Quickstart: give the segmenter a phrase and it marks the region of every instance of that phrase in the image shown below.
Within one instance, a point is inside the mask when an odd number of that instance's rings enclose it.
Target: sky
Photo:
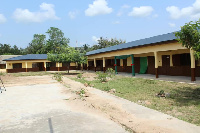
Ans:
[[[19,47],[23,48],[27,47],[33,38],[33,34],[45,34],[50,27],[55,27],[62,30],[66,37],[70,39],[70,46],[74,47],[78,46],[79,47],[85,44],[94,45],[100,37],[108,38],[115,38],[125,40],[128,42],[146,38],[154,36],[168,33],[180,30],[180,27],[189,22],[199,20],[200,16],[200,0],[124,0],[31,0],[19,0],[15,1],[11,0],[0,0],[0,43],[5,44],[16,45]]]

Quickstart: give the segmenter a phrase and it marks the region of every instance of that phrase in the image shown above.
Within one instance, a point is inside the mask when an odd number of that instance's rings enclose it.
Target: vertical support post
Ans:
[[[44,67],[46,72],[46,62],[44,62]]]
[[[191,81],[196,81],[195,72],[195,63],[194,50],[190,49],[191,65]]]
[[[105,57],[103,57],[103,70],[105,74]]]
[[[58,61],[58,72],[60,69],[59,70],[60,67],[60,63]]]
[[[81,63],[81,69],[83,72],[83,63]]]
[[[155,60],[155,73],[157,79],[158,77],[158,52],[156,52],[158,51],[154,52]]]
[[[87,59],[87,70],[89,70],[89,67],[88,69],[89,65],[89,61]]]
[[[132,61],[132,76],[135,76],[135,68],[134,65],[135,67],[134,60],[134,55],[131,55]]]
[[[8,65],[10,64],[6,63],[6,73],[8,73]]]
[[[96,59],[94,57],[94,69],[96,73]]]
[[[25,62],[26,71],[27,73],[27,66],[28,68],[27,62]]]
[[[120,59],[120,66],[122,67],[122,71],[124,71],[123,63],[123,59]]]
[[[173,61],[172,56],[174,55],[170,54],[170,67],[174,66],[173,65]]]
[[[115,74],[118,74],[117,69],[117,58],[115,56]]]

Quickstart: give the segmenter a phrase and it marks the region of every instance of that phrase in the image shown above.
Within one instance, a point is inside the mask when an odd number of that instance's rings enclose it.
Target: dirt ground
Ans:
[[[154,121],[153,119],[145,119],[147,118],[142,119],[137,117],[118,102],[114,99],[123,100],[105,92],[103,92],[92,87],[87,87],[80,83],[72,80],[67,77],[74,77],[78,76],[75,74],[71,74],[73,75],[64,75],[63,82],[59,84],[62,86],[61,92],[59,92],[63,95],[66,95],[71,96],[67,99],[66,99],[65,103],[71,110],[78,111],[76,110],[83,112],[100,116],[100,117],[111,120],[119,125],[120,125],[126,130],[130,132],[145,133],[143,132],[152,133],[168,133],[179,132],[178,130],[170,128],[166,126],[158,126],[160,121],[162,121],[163,120],[158,120]],[[29,76],[15,77],[11,75],[5,75],[7,76],[2,76],[2,78],[6,86],[10,87],[15,86],[19,86],[39,84],[54,83],[58,81],[56,81],[51,79],[51,75],[41,76]],[[86,73],[82,75],[88,80],[92,80],[96,77],[94,73]],[[83,95],[80,94],[81,89],[87,92]],[[166,119],[172,119],[171,117],[167,118],[168,117],[167,115]]]

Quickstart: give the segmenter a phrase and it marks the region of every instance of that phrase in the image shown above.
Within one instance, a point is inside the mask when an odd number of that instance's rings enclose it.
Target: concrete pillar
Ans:
[[[94,57],[94,67],[96,73],[96,59]]]
[[[26,71],[27,73],[27,66],[28,68],[27,62],[25,62]]]
[[[83,72],[83,63],[81,63],[81,69]]]
[[[105,58],[104,56],[103,59],[103,70],[105,74],[106,69]]]
[[[46,72],[46,62],[44,62],[44,67]]]
[[[6,63],[6,71],[8,74],[8,65],[10,64]]]
[[[157,79],[158,77],[158,52],[156,52],[158,51],[154,52],[155,62],[155,73]]]
[[[89,63],[87,59],[87,70],[89,70],[88,67],[89,67]]]
[[[191,81],[196,81],[195,74],[195,63],[194,50],[190,49],[191,65]]]
[[[173,65],[173,60],[172,56],[174,55],[170,54],[170,67],[174,66]]]
[[[58,71],[60,71],[60,63],[58,61]]]

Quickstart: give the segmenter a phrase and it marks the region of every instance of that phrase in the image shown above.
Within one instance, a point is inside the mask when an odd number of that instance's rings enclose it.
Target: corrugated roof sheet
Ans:
[[[128,48],[132,48],[134,47],[146,45],[162,42],[174,40],[176,39],[176,37],[174,33],[174,32],[166,34],[165,34],[152,37],[144,39],[134,41],[126,43],[113,46],[105,48],[99,49],[92,51],[86,53],[86,55],[90,55],[97,54],[101,53],[114,51],[116,50],[120,50]]]
[[[47,59],[47,54],[26,54],[28,55],[24,55],[20,56],[7,59],[3,60],[5,61],[9,61],[20,60],[38,60]]]
[[[20,55],[0,55],[0,64],[6,64],[5,60],[4,62],[3,60],[15,57],[22,56]]]

